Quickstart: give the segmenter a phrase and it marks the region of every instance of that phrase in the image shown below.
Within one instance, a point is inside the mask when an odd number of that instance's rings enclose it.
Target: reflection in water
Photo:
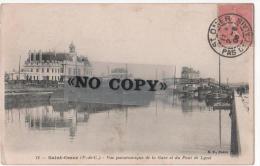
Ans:
[[[97,113],[101,111],[105,111],[110,112],[108,110],[117,108],[123,111],[125,110],[126,112],[126,120],[127,118],[127,107],[116,105],[93,104],[85,103],[68,103],[62,102],[60,103],[49,103],[44,105],[44,103],[43,102],[43,106],[31,108],[25,112],[25,122],[27,126],[31,129],[44,130],[52,130],[64,128],[68,128],[70,137],[72,140],[74,136],[75,137],[77,126],[81,123],[87,123],[89,118],[89,114],[92,113]],[[10,111],[11,115],[13,119],[12,112],[13,111]],[[20,109],[19,111],[18,110],[20,116]]]
[[[159,95],[147,106],[128,106],[97,104],[56,102],[52,103],[46,102],[38,102],[18,104],[12,105],[10,102],[6,108],[6,135],[7,149],[15,149],[25,147],[34,151],[41,149],[46,149],[46,144],[48,145],[48,149],[52,149],[52,145],[55,141],[55,150],[62,151],[68,148],[72,151],[101,152],[134,152],[193,153],[206,153],[210,150],[224,150],[229,152],[230,146],[230,135],[231,131],[229,113],[228,111],[213,111],[202,101],[191,99],[181,99],[177,96],[167,96]],[[18,139],[11,138],[13,131],[17,131],[15,135]],[[19,144],[19,139],[23,139],[23,145]],[[38,142],[34,140],[42,140]],[[47,139],[49,136],[51,140]]]

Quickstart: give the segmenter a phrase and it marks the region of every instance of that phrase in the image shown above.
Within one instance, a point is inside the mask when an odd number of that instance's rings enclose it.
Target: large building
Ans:
[[[200,72],[196,70],[192,69],[194,68],[186,67],[182,67],[181,78],[190,79],[196,79],[200,77]]]
[[[29,51],[28,55],[28,59],[25,62],[20,74],[21,75],[20,79],[31,80],[45,80],[58,81],[62,81],[64,80],[64,76],[74,76],[76,75],[81,76],[85,76],[92,75],[92,67],[87,57],[78,54],[73,43],[72,42],[69,46],[69,52],[62,52],[48,51],[44,52],[40,50],[38,51]]]

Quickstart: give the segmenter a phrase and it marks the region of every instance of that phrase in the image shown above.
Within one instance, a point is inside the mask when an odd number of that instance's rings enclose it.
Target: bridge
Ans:
[[[172,77],[170,78],[164,78],[163,81],[166,82],[167,86],[170,87],[174,85],[179,86],[177,85],[181,86],[190,85],[207,86],[212,87],[217,87],[219,86],[219,82],[212,78],[192,78],[194,79],[186,78],[176,78]],[[221,83],[221,87],[227,87],[227,84],[225,84]]]

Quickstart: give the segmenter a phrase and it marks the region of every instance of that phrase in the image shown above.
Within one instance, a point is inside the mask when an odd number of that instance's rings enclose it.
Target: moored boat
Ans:
[[[206,97],[206,101],[207,105],[214,105],[212,104],[220,102],[223,103],[229,103],[230,101],[230,95],[226,92],[222,91],[218,91],[216,92],[212,92],[207,94]]]

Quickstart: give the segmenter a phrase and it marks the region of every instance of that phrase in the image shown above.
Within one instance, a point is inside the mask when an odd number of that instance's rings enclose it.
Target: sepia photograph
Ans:
[[[14,4],[1,4],[1,53],[3,82],[1,88],[3,96],[3,104],[1,122],[1,164],[8,164],[171,164],[253,164],[255,155],[254,146],[254,46],[254,3],[222,3],[203,4],[199,3],[171,4],[119,4],[115,3],[99,4]]]

